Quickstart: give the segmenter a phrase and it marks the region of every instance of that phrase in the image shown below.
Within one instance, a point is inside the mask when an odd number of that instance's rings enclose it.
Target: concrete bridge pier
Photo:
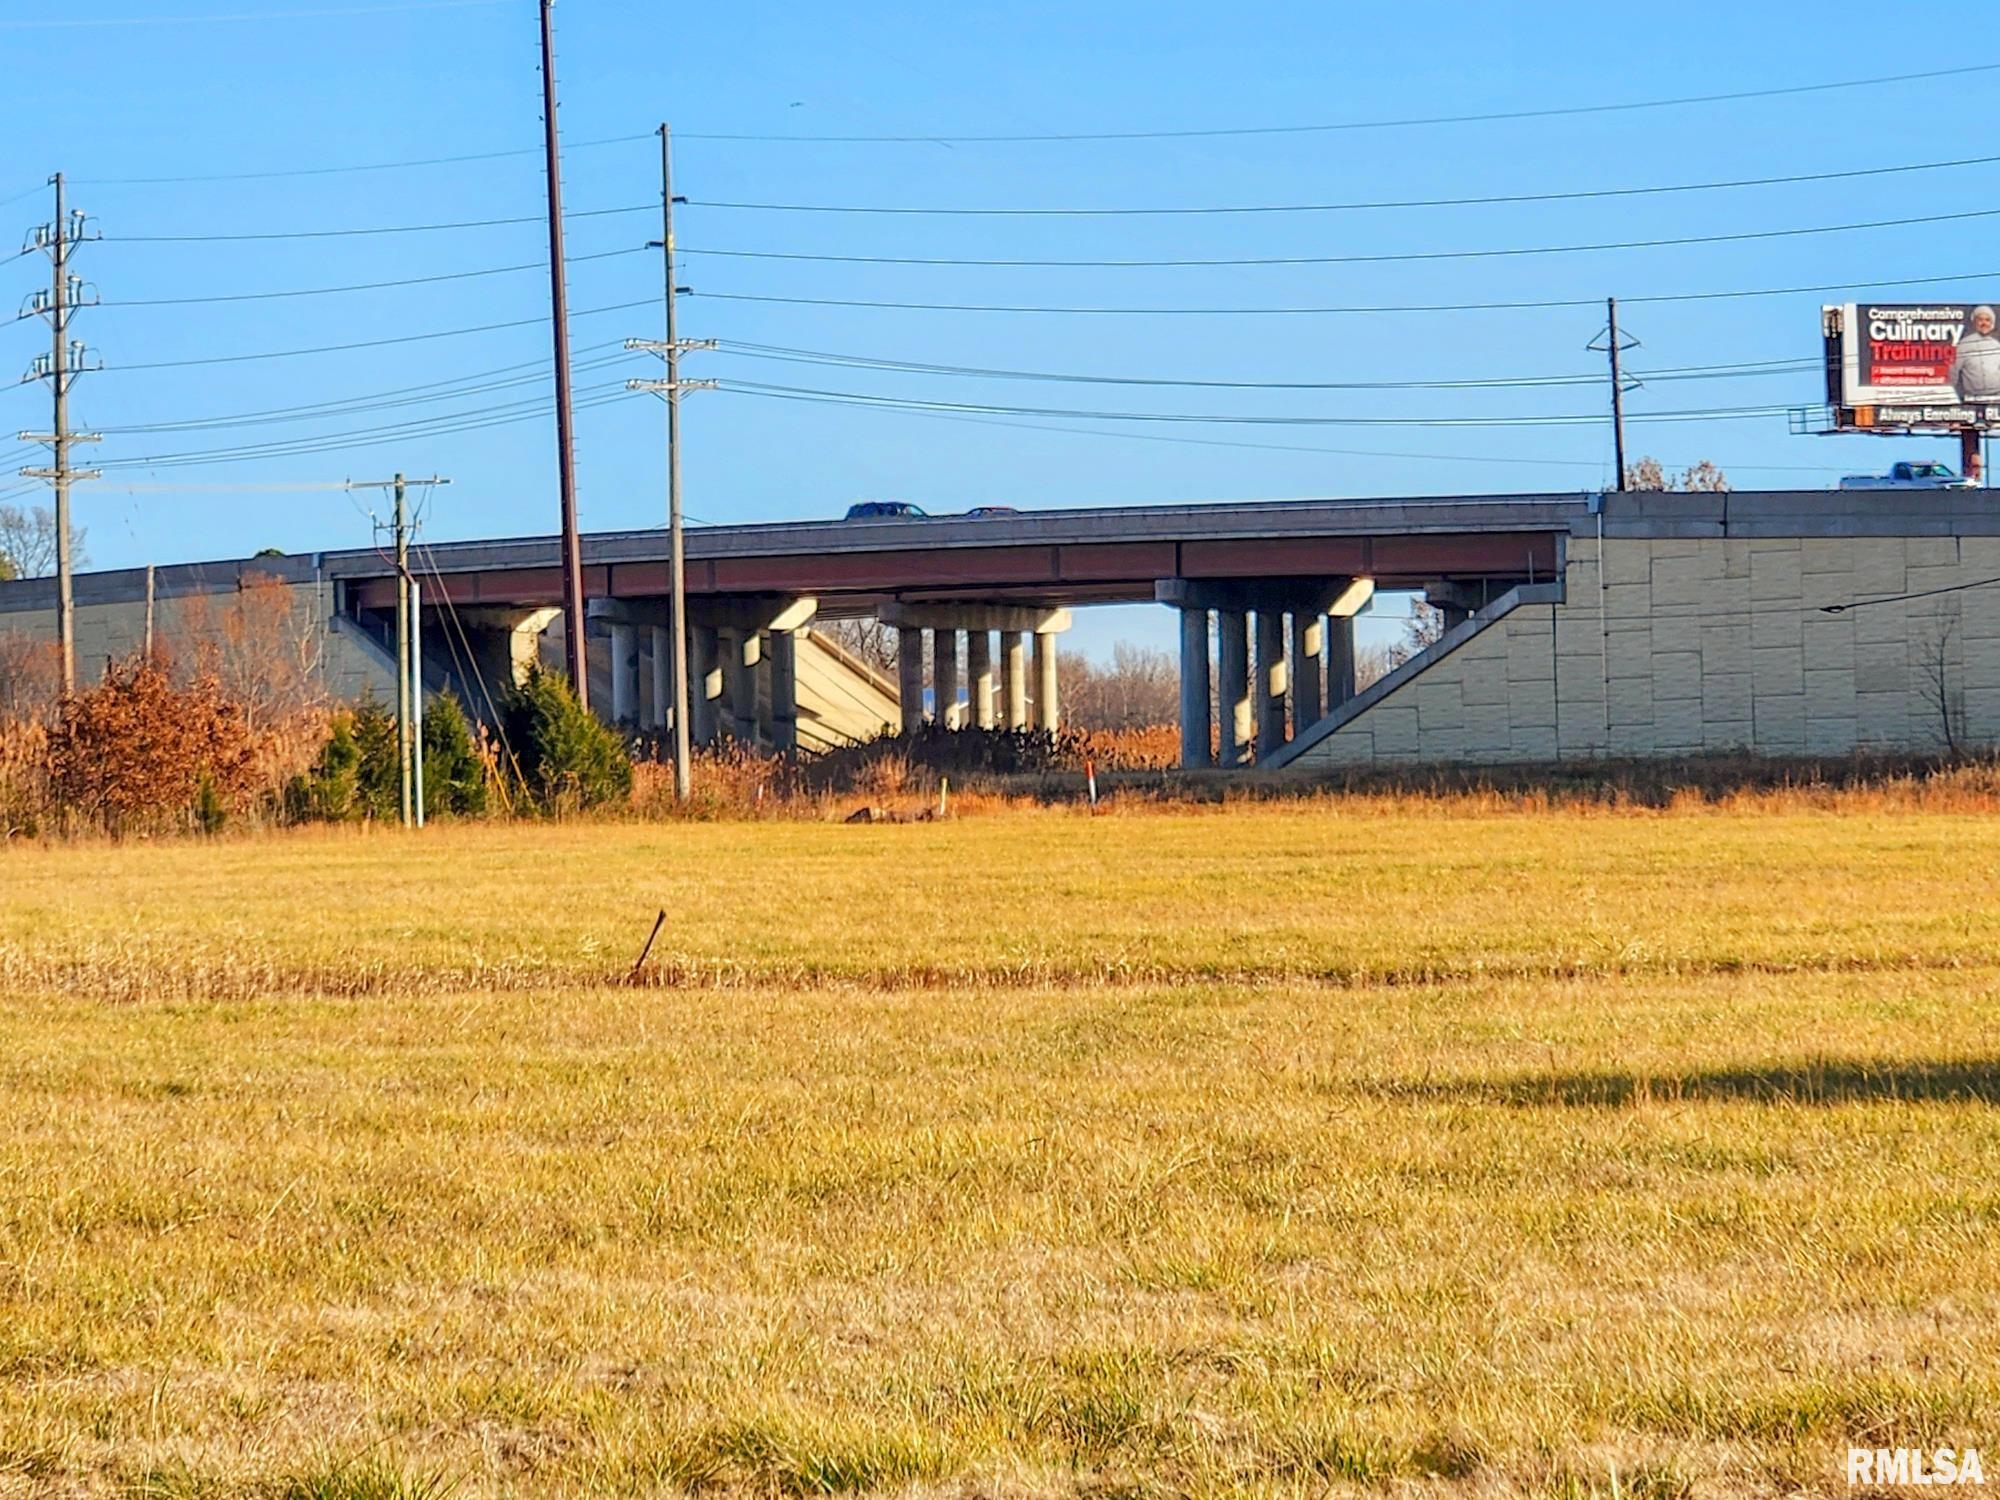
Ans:
[[[1026,682],[1027,662],[1027,638],[1022,632],[1004,630],[1001,634],[1002,652],[1002,689],[1005,702],[1005,728],[1016,731],[1025,729],[1028,723]]]
[[[663,625],[648,626],[647,658],[650,675],[650,712],[647,717],[648,726],[663,733],[672,727],[672,667],[669,632]]]
[[[711,744],[719,734],[719,707],[723,694],[719,633],[713,626],[693,625],[690,629],[690,733],[694,743]]]
[[[1285,617],[1282,607],[1267,603],[1255,610],[1256,674],[1255,692],[1256,720],[1255,747],[1256,759],[1263,760],[1285,744],[1288,676],[1285,652]]]
[[[1212,738],[1209,610],[1184,606],[1180,611],[1180,731],[1182,768],[1209,768],[1215,761]]]
[[[554,607],[485,607],[462,608],[457,614],[471,651],[471,669],[476,681],[459,685],[467,707],[486,708],[480,686],[496,701],[506,689],[522,686],[540,658],[541,638],[550,625],[560,617],[561,611]]]
[[[1290,617],[1291,635],[1290,648],[1293,734],[1317,721],[1322,715],[1322,701],[1326,678],[1325,644],[1327,616],[1307,608],[1293,611]]]
[[[1332,714],[1356,695],[1355,617],[1370,605],[1375,591],[1373,578],[1357,578],[1348,582],[1325,604],[1324,619],[1326,630],[1326,691],[1324,711]],[[1300,718],[1295,725],[1295,732],[1309,726],[1311,720]]]
[[[1302,731],[1354,695],[1353,615],[1368,604],[1374,590],[1371,579],[1204,580],[1175,578],[1156,582],[1155,598],[1181,610],[1181,760],[1184,767],[1220,766],[1238,768],[1272,757]],[[1209,613],[1217,621],[1214,678],[1220,723],[1219,753],[1211,757]]]
[[[712,664],[704,675],[711,715],[732,736],[746,745],[768,745],[781,751],[796,747],[798,714],[795,634],[816,616],[816,598],[779,595],[746,595],[700,602],[696,607],[696,639],[705,632],[718,644],[720,672]],[[694,728],[703,722],[697,713]]]
[[[772,631],[768,639],[770,725],[769,738],[773,750],[780,754],[793,754],[798,748],[797,665],[797,639],[794,631]]]
[[[1217,614],[1217,657],[1218,703],[1221,722],[1219,764],[1226,768],[1238,768],[1250,765],[1253,736],[1253,715],[1250,688],[1247,614],[1241,609],[1218,609]]]
[[[882,607],[877,618],[899,631],[899,642],[920,641],[916,651],[898,645],[913,663],[903,678],[904,724],[912,723],[912,696],[920,703],[923,686],[920,638],[928,631],[932,641],[934,716],[939,723],[973,723],[990,728],[994,717],[989,635],[997,629],[1001,640],[1001,687],[1006,727],[1019,730],[1030,727],[1029,639],[1034,640],[1033,726],[1052,731],[1060,727],[1058,662],[1055,637],[1070,628],[1073,618],[1067,609],[1030,605],[996,605],[967,602],[895,602]],[[972,700],[963,719],[957,717],[958,675],[957,639],[960,632],[968,634],[967,675]]]
[[[924,721],[924,636],[921,628],[905,627],[898,630],[898,683],[901,733],[907,735],[916,733]]]
[[[724,626],[719,632],[723,652],[726,707],[725,728],[731,737],[746,744],[754,744],[757,737],[756,700],[757,668],[762,658],[760,632],[738,626]]]
[[[994,675],[992,659],[992,638],[990,630],[981,628],[967,631],[967,675],[969,720],[972,726],[981,729],[991,729],[994,722]]]
[[[638,641],[638,626],[622,621],[611,621],[608,628],[612,694],[610,719],[614,724],[636,726],[639,718],[640,683]]]
[[[959,631],[951,628],[933,628],[932,633],[933,707],[935,722],[943,728],[952,729],[959,727],[958,710],[958,693]]]

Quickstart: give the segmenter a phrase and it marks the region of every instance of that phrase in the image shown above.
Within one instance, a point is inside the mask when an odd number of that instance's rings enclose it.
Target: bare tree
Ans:
[[[1060,658],[1064,717],[1070,724],[1087,729],[1131,729],[1178,722],[1179,676],[1173,659],[1164,651],[1145,648],[1121,641],[1114,644],[1111,664],[1102,665],[1079,653],[1065,651]]]
[[[1676,475],[1668,475],[1657,459],[1646,456],[1627,466],[1625,472],[1625,489],[1629,491],[1654,492],[1694,492],[1727,493],[1731,487],[1724,472],[1710,460],[1705,459]]]
[[[54,573],[56,565],[56,528],[53,514],[48,508],[39,506],[23,507],[0,505],[0,579],[42,577]],[[82,547],[84,531],[71,525],[72,566],[87,566],[88,559]]]
[[[893,679],[896,673],[898,656],[898,638],[896,632],[873,618],[860,618],[831,621],[816,621],[812,627],[814,633],[831,642],[866,667],[884,677]]]
[[[177,631],[196,673],[214,680],[241,707],[252,730],[270,729],[318,709],[326,697],[321,671],[325,637],[308,594],[272,574],[245,573],[232,601],[215,606],[207,595],[195,594],[181,602]]]
[[[1399,667],[1439,641],[1444,633],[1444,615],[1442,610],[1423,599],[1412,599],[1410,616],[1405,625],[1403,637],[1387,648],[1385,671]]]
[[[1919,692],[1936,716],[1942,741],[1947,752],[1956,756],[1960,747],[1963,713],[1963,695],[1954,682],[1952,646],[1959,624],[1959,611],[1955,600],[1940,602],[1931,617],[1929,627],[1918,642],[1919,656],[1917,678]]]

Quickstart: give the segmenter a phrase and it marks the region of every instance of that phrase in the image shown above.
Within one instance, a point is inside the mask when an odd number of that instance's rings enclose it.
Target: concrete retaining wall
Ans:
[[[1593,534],[1568,540],[1562,603],[1523,605],[1438,657],[1360,714],[1300,750],[1292,763],[1305,766],[1462,761],[1530,761],[1738,750],[1767,755],[1842,754],[1859,750],[1933,751],[1952,737],[1962,746],[2000,745],[2000,536],[1608,537],[1601,546]]]

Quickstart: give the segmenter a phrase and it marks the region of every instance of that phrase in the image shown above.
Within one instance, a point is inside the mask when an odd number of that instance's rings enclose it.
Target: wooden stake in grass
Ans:
[[[939,796],[937,811],[937,816],[941,819],[947,815],[949,782],[948,777],[940,777]]]
[[[1098,804],[1098,793],[1094,762],[1094,758],[1086,758],[1086,772],[1089,804],[1094,810]]]
[[[659,909],[655,923],[646,941],[627,978],[627,984],[636,984],[660,930],[664,923],[666,915],[664,909]]]

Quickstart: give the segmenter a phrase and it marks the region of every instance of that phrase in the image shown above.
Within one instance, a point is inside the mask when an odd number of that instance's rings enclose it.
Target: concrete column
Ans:
[[[716,628],[696,626],[690,632],[690,667],[692,691],[690,697],[690,734],[695,743],[712,743],[719,735],[719,707],[723,694],[723,675],[719,659],[721,646]]]
[[[665,628],[656,626],[649,629],[650,677],[652,711],[649,722],[655,730],[670,729],[672,695],[671,658],[671,636]]]
[[[504,689],[524,685],[531,670],[539,662],[542,635],[562,614],[558,608],[508,609],[491,607],[463,609],[458,616],[470,649],[473,680],[462,683],[462,695],[467,706],[483,708],[486,693],[497,699]],[[477,689],[483,683],[484,695]]]
[[[1025,729],[1028,725],[1026,682],[1027,668],[1027,638],[1024,632],[1002,631],[1001,636],[1003,652],[1002,665],[1002,683],[1005,700],[1005,727],[1011,730]]]
[[[1326,709],[1331,713],[1356,695],[1355,623],[1352,615],[1335,615],[1327,618],[1327,643],[1326,660],[1327,682]]]
[[[1185,768],[1209,767],[1214,764],[1211,736],[1209,625],[1208,610],[1184,608],[1180,612],[1181,637],[1180,704],[1181,765]]]
[[[611,686],[611,718],[613,723],[621,725],[636,725],[639,715],[639,687],[638,636],[636,627],[628,623],[614,621],[608,624],[609,659]]]
[[[1221,765],[1233,768],[1249,765],[1253,718],[1250,689],[1246,614],[1239,610],[1218,610],[1217,614],[1219,711],[1221,720]]]
[[[755,744],[757,729],[756,684],[757,668],[761,658],[761,637],[756,631],[729,627],[721,632],[725,649],[725,674],[729,728],[734,737],[746,744]]]
[[[898,630],[898,670],[901,730],[906,734],[915,733],[923,723],[924,669],[922,629],[904,627]]]
[[[1296,610],[1291,614],[1291,644],[1290,685],[1292,696],[1292,730],[1295,735],[1322,717],[1322,690],[1325,678],[1325,617],[1315,612]]]
[[[760,660],[751,673],[757,735],[762,743],[775,744],[775,701],[773,689],[771,657],[771,644],[778,632],[762,632],[758,637]]]
[[[771,742],[774,750],[781,754],[796,752],[798,741],[796,634],[790,631],[773,631],[769,637]]]
[[[1287,682],[1284,619],[1282,613],[1274,609],[1259,608],[1256,612],[1256,756],[1260,760],[1275,753],[1286,742],[1285,702]]]
[[[967,632],[967,672],[969,695],[970,722],[979,729],[993,728],[994,677],[991,652],[991,632],[982,628]]]
[[[934,629],[932,635],[934,717],[940,726],[949,730],[958,726],[958,632],[954,629]]]
[[[1035,727],[1052,733],[1060,730],[1060,716],[1058,692],[1058,663],[1057,640],[1053,634],[1037,632],[1034,636],[1034,662],[1036,674],[1035,709]]]

